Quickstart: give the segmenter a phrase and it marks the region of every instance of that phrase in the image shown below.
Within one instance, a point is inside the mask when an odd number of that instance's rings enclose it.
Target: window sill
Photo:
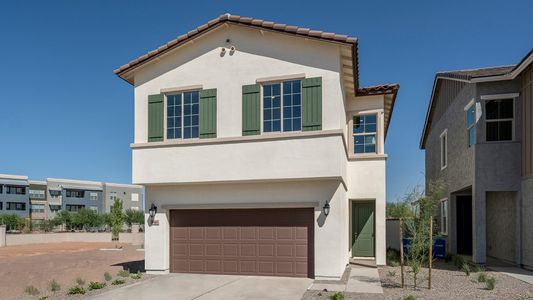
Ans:
[[[255,135],[219,138],[212,138],[189,140],[168,140],[160,142],[138,143],[134,143],[129,146],[133,149],[154,148],[203,145],[220,144],[228,143],[251,142],[278,140],[301,138],[313,138],[318,137],[339,136],[344,138],[343,130],[322,130],[320,131],[290,132],[272,133]]]
[[[352,154],[348,156],[349,161],[369,160],[385,160],[389,157],[388,156],[387,154]]]

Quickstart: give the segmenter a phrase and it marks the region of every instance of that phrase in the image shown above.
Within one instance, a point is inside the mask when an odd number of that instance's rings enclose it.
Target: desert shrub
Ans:
[[[129,270],[122,270],[117,273],[118,276],[126,278],[130,276],[130,274]]]
[[[396,272],[394,271],[389,271],[387,275],[389,277],[394,277],[396,274]]]
[[[487,281],[487,275],[485,271],[480,271],[478,275],[477,280],[479,283],[483,283]]]
[[[403,298],[405,300],[415,300],[415,297],[412,295],[408,295]]]
[[[454,255],[452,258],[452,262],[457,268],[461,268],[464,263],[464,261],[462,257],[458,255]]]
[[[118,278],[116,279],[112,282],[112,285],[120,285],[125,283],[126,281],[124,279]]]
[[[142,278],[142,275],[140,271],[139,271],[136,273],[131,275],[132,280],[133,279],[136,279],[137,280]]]
[[[491,277],[486,279],[486,286],[487,290],[493,290],[495,288],[496,284],[496,279],[493,277]]]
[[[6,230],[8,231],[13,230],[19,230],[24,227],[25,223],[25,219],[20,216],[15,214],[4,214],[0,215],[0,224],[2,224],[6,226]]]
[[[471,273],[470,267],[468,263],[463,263],[463,265],[461,267],[461,271],[462,271],[468,276],[470,276],[470,271]]]
[[[390,248],[388,248],[386,254],[386,260],[388,265],[395,266],[399,265],[400,258],[400,254],[398,250]]]
[[[76,283],[80,286],[86,285],[85,284],[85,280],[80,277],[76,278]]]
[[[28,285],[30,286],[26,286],[25,290],[24,290],[26,294],[33,296],[35,296],[39,294],[40,293],[38,289],[32,285]]]
[[[112,275],[108,272],[105,272],[104,274],[104,278],[106,281],[110,281],[112,279]]]
[[[75,287],[70,288],[68,292],[69,295],[75,295],[79,294],[83,295],[87,292],[86,291],[83,287],[79,286],[75,286]]]
[[[343,300],[344,298],[344,294],[341,292],[336,292],[336,293],[330,296],[329,299],[332,300]]]
[[[50,291],[55,292],[60,290],[60,286],[59,283],[58,283],[54,280],[53,280],[49,282],[49,286],[48,286]]]
[[[106,287],[106,283],[100,282],[92,282],[92,280],[89,284],[89,290],[92,290],[101,289],[105,287]]]
[[[127,209],[124,213],[124,222],[130,227],[134,224],[144,224],[144,214],[142,211],[136,210],[129,208],[131,209]]]

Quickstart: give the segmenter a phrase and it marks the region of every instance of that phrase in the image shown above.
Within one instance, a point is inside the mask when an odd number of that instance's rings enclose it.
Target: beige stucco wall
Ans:
[[[63,233],[45,233],[23,234],[6,234],[6,246],[48,243],[77,242],[112,242],[111,233],[84,233],[67,232]],[[140,245],[144,244],[144,233],[120,233],[119,238],[119,242],[128,243],[135,245]]]

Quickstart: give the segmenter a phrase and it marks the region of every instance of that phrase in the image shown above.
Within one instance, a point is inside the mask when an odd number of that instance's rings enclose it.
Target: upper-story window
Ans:
[[[300,131],[302,122],[301,113],[301,80],[295,80],[291,81],[285,81],[281,83],[269,84],[263,85],[263,132],[278,132],[282,131],[286,132],[293,131]]]
[[[44,199],[46,198],[44,190],[37,190],[31,189],[30,188],[29,193],[30,198],[35,199]]]
[[[90,192],[90,200],[96,201],[97,199],[98,201],[98,193],[94,192]]]
[[[26,210],[26,203],[16,202],[7,202],[6,209],[7,210]]]
[[[376,153],[377,151],[376,145],[377,131],[377,114],[365,114],[363,115],[357,115],[353,117],[353,131],[354,149],[354,153],[358,154],[361,153]]]
[[[26,187],[20,186],[15,186],[7,185],[6,188],[6,193],[8,194],[12,194],[25,195],[26,193]]]
[[[61,190],[54,189],[50,189],[49,192],[51,197],[57,197],[61,196]]]
[[[3,185],[0,184],[0,194],[3,194]]]
[[[84,191],[76,190],[66,190],[66,197],[83,198],[84,196]]]
[[[513,140],[514,107],[514,103],[513,99],[501,99],[499,100],[489,100],[485,102],[486,116],[486,141],[509,141]]]
[[[167,95],[167,139],[177,139],[184,138],[182,139],[199,138],[199,91],[192,91],[190,92],[184,92],[179,94]]]
[[[474,127],[475,123],[475,104],[473,104],[467,109],[466,113],[467,127],[468,147],[472,146],[475,142],[475,131]]]
[[[441,200],[440,204],[441,224],[441,232],[443,235],[447,235],[448,233],[448,199],[446,198]]]
[[[441,169],[443,169],[447,167],[447,130],[443,130],[445,131],[440,135],[440,155]]]

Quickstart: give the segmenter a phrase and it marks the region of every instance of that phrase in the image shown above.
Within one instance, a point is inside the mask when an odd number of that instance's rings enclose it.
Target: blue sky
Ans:
[[[386,150],[389,155],[387,170],[388,200],[394,200],[415,184],[424,184],[424,154],[418,147],[434,76],[437,71],[512,64],[518,62],[533,46],[533,4],[529,1],[326,1],[272,1],[265,2],[245,1],[198,1],[3,1],[0,5],[0,56],[3,60],[0,69],[0,127],[2,134],[0,141],[0,173],[25,174],[36,180],[51,177],[86,179],[128,183],[131,179],[131,153],[129,146],[133,139],[133,88],[114,75],[113,69],[145,53],[225,12],[359,37],[360,85],[400,82],[401,86],[387,139]]]

